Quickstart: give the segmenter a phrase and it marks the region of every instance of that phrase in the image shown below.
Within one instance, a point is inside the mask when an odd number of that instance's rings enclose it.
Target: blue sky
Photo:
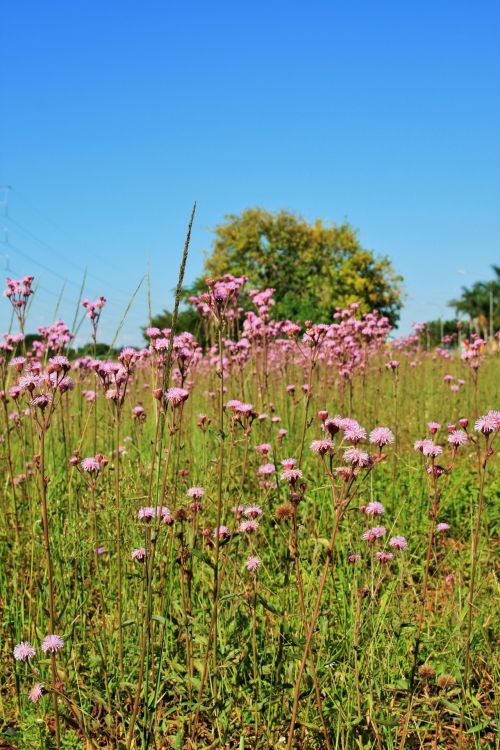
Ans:
[[[83,269],[88,268],[87,296],[107,295],[109,302],[102,319],[102,337],[110,342],[130,295],[149,267],[153,312],[170,305],[187,221],[194,199],[198,206],[186,281],[196,278],[212,239],[209,230],[226,215],[257,204],[270,209],[291,208],[307,218],[352,222],[365,246],[389,256],[404,278],[408,297],[400,326],[406,332],[412,322],[451,314],[444,303],[477,278],[490,278],[489,264],[500,261],[500,5],[496,2],[316,2],[158,2],[27,1],[3,7],[0,26],[0,68],[2,75],[2,115],[0,121],[0,185],[11,185],[7,207],[0,205],[0,265],[12,275],[34,272],[40,284],[32,309],[31,327],[52,322],[63,280],[67,280],[58,314],[71,323]],[[146,284],[142,286],[120,336],[121,343],[140,343],[139,327],[147,318]],[[8,326],[9,310],[6,301],[0,307],[0,326]]]

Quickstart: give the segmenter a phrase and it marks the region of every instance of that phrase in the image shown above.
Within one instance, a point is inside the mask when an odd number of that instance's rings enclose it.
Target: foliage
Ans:
[[[455,309],[457,313],[461,313],[469,317],[476,329],[486,337],[492,328],[496,332],[500,327],[500,267],[493,265],[494,279],[487,281],[477,281],[470,287],[462,287],[462,293],[459,298],[450,301],[449,305]],[[490,327],[491,312],[493,313],[492,326]]]
[[[228,272],[236,276],[248,275],[250,287],[271,287],[275,289],[276,305],[272,314],[276,319],[311,320],[318,322],[331,322],[334,309],[356,301],[360,302],[364,312],[377,309],[395,324],[402,304],[401,277],[395,273],[387,256],[377,257],[370,251],[363,248],[355,231],[348,223],[326,226],[320,219],[310,224],[297,214],[284,210],[275,213],[259,208],[250,208],[237,215],[227,215],[226,220],[214,228],[215,239],[212,252],[205,260],[205,276],[219,277]],[[202,285],[198,279],[190,293],[197,293]]]

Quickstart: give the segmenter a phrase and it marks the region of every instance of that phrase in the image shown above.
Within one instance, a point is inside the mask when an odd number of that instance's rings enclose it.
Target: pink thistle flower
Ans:
[[[390,538],[389,544],[393,549],[400,550],[404,550],[408,548],[408,543],[405,537],[400,535]]]
[[[468,418],[462,418],[458,420],[460,425],[464,430],[468,427],[469,422]]]
[[[253,555],[248,558],[248,559],[245,564],[247,571],[252,572],[256,572],[260,566],[261,564],[261,559],[257,556],[253,556]]]
[[[382,515],[385,511],[384,506],[379,502],[373,501],[368,503],[364,510],[367,515],[378,516]]]
[[[452,445],[456,447],[466,445],[468,441],[468,437],[467,433],[463,430],[454,430],[448,437],[448,442]]]
[[[392,432],[389,428],[385,427],[378,427],[371,431],[369,438],[370,443],[378,445],[380,447],[394,443],[395,438]]]
[[[395,370],[399,367],[400,363],[398,360],[391,360],[385,364],[385,367],[389,370]]]
[[[52,401],[52,396],[49,394],[40,394],[32,398],[30,402],[30,406],[39,408],[43,411]]]
[[[22,641],[14,647],[13,653],[15,660],[22,661],[28,661],[36,655],[36,649],[30,643],[26,641]]]
[[[44,653],[49,653],[54,654],[64,647],[64,640],[59,636],[55,634],[50,635],[46,636],[42,643],[41,647]]]
[[[436,528],[439,533],[444,533],[450,529],[451,528],[449,524],[445,522],[440,522],[442,523],[438,523]]]
[[[268,443],[262,443],[264,444],[257,445],[255,446],[255,450],[259,453],[263,455],[266,455],[271,452],[271,445]]]
[[[359,467],[368,467],[372,465],[373,461],[367,452],[366,452],[354,447],[351,447],[344,452],[344,459],[346,462]]]
[[[430,434],[433,435],[437,433],[441,427],[442,426],[438,423],[433,421],[431,421],[427,423],[427,424]]]
[[[131,559],[135,561],[139,561],[141,562],[145,560],[146,556],[146,552],[145,548],[141,547],[142,548],[137,548],[132,551],[131,555]]]
[[[255,520],[251,519],[249,520],[245,520],[240,523],[238,530],[239,533],[252,533],[257,531],[259,527],[259,523]]]
[[[366,439],[367,434],[365,429],[357,423],[354,423],[345,428],[344,433],[344,439],[349,442],[356,444],[362,440]]]
[[[219,539],[223,539],[229,536],[230,535],[230,531],[227,526],[222,525],[218,527],[218,531],[215,527],[212,532],[212,536],[215,538],[219,537]]]
[[[175,407],[185,402],[189,396],[189,391],[183,388],[173,387],[168,389],[165,393],[165,398],[168,403]]]
[[[488,434],[496,431],[500,429],[500,412],[496,412],[491,410],[488,414],[483,416],[476,420],[475,425],[475,430],[484,434]]]
[[[364,532],[362,537],[364,541],[368,541],[372,544],[378,539],[382,537],[386,534],[386,528],[382,526],[374,527]]]
[[[94,457],[84,458],[80,463],[80,466],[82,470],[88,473],[97,473],[101,471],[101,465],[99,461]]]
[[[263,512],[260,506],[254,505],[252,506],[247,506],[243,511],[245,516],[249,518],[253,518],[253,519],[261,517]]]
[[[318,410],[318,418],[323,422],[325,422],[328,417],[328,411],[324,410],[320,410],[319,412]]]
[[[297,468],[289,468],[291,469],[286,469],[281,472],[280,476],[280,480],[283,481],[288,482],[292,484],[303,477],[303,474],[301,470]]]
[[[433,443],[430,439],[426,438],[426,439],[419,440],[414,443],[414,449],[423,453],[425,447],[429,445],[433,445]]]
[[[351,564],[355,565],[354,564],[361,561],[362,557],[359,553],[349,553],[347,557],[347,561]]]
[[[239,403],[235,410],[237,413],[242,415],[243,416],[249,416],[252,414],[253,410],[253,405],[248,403]]]
[[[271,463],[267,463],[262,465],[258,468],[257,473],[260,476],[265,476],[273,474],[275,471],[275,465]]]
[[[441,446],[433,444],[433,442],[429,440],[424,446],[422,451],[423,455],[434,458],[442,454],[443,450]]]
[[[287,434],[287,430],[283,428],[280,428],[278,431],[277,436],[279,441],[281,442],[286,435]]]
[[[292,469],[297,463],[297,459],[293,458],[282,459],[281,463],[285,470],[288,469]]]
[[[43,684],[39,682],[36,682],[31,689],[28,696],[30,701],[36,704],[41,698],[43,696],[44,690]]]
[[[187,490],[187,496],[191,498],[196,500],[200,500],[205,494],[205,491],[203,487],[199,486],[195,486],[190,488]]]
[[[324,439],[322,440],[315,440],[311,442],[310,446],[310,450],[315,453],[317,453],[322,456],[326,455],[328,453],[333,453],[334,449],[334,445],[332,441],[328,439]]]
[[[393,554],[389,552],[380,551],[376,553],[376,555],[377,560],[381,563],[385,563],[390,562],[394,559],[394,555]]]

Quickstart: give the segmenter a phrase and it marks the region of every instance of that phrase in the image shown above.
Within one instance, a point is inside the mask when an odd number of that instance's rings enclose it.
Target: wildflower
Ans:
[[[394,555],[392,553],[381,551],[380,551],[376,553],[376,557],[379,562],[384,563],[390,562],[394,559]]]
[[[173,387],[168,389],[165,393],[165,400],[173,406],[177,406],[185,402],[189,396],[189,392],[185,389],[176,387]]]
[[[484,434],[488,434],[492,432],[498,431],[500,428],[500,412],[490,410],[487,415],[485,415],[476,420],[475,425],[475,430]]]
[[[30,406],[39,408],[43,411],[52,401],[52,396],[49,394],[40,394],[32,398],[30,402]]]
[[[364,511],[367,515],[378,516],[382,515],[385,511],[384,506],[380,502],[372,501],[365,507]]]
[[[261,516],[262,516],[262,510],[259,506],[255,505],[251,506],[247,506],[244,510],[244,514],[246,517],[253,518],[257,518]]]
[[[277,436],[279,441],[283,440],[287,433],[287,430],[283,428],[280,428],[278,431]]]
[[[414,449],[419,451],[423,453],[424,449],[425,448],[429,445],[433,445],[433,443],[430,439],[426,438],[426,439],[419,440],[414,443]]]
[[[288,459],[283,459],[281,462],[285,470],[290,469],[291,469],[296,465],[297,461],[295,458],[286,458]]]
[[[400,535],[396,535],[398,536],[392,537],[389,541],[389,546],[396,550],[404,550],[408,548],[408,543],[405,537]]]
[[[303,477],[303,473],[300,469],[290,468],[285,470],[281,472],[280,477],[281,481],[289,482],[289,483],[293,484],[299,479]]]
[[[137,548],[132,551],[131,555],[131,559],[136,561],[140,561],[141,562],[145,560],[146,556],[146,552],[145,548],[141,547],[142,548]]]
[[[373,462],[371,458],[368,453],[357,448],[353,447],[348,449],[344,453],[344,460],[349,463],[355,466],[364,467],[369,467]]]
[[[250,556],[246,562],[245,566],[248,571],[251,572],[256,572],[260,566],[261,564],[261,559],[257,556]]]
[[[358,562],[362,559],[361,555],[358,553],[351,553],[347,556],[347,560],[350,564],[354,564]]]
[[[204,488],[200,486],[196,486],[189,488],[187,491],[187,496],[193,499],[198,500],[199,500],[204,496],[205,492]]]
[[[438,523],[436,528],[439,533],[444,533],[450,529],[451,528],[449,524],[445,522],[440,522],[442,523]]]
[[[362,537],[364,541],[369,541],[372,545],[376,539],[380,538],[386,534],[386,528],[382,526],[378,527],[374,527],[364,532]]]
[[[439,430],[441,426],[439,423],[431,421],[427,423],[428,428],[431,435],[432,435],[436,434]]]
[[[327,438],[322,440],[317,440],[313,441],[310,445],[310,450],[315,453],[317,453],[322,456],[326,455],[328,453],[333,453],[334,447],[333,442]]]
[[[442,448],[438,445],[435,445],[432,441],[428,440],[422,450],[423,455],[435,458],[443,452]]]
[[[266,455],[271,452],[271,445],[268,443],[262,443],[264,444],[257,445],[255,446],[255,450],[259,453],[263,455]]]
[[[468,437],[467,433],[463,430],[454,430],[448,437],[448,442],[455,447],[466,445],[468,441]]]
[[[251,519],[249,520],[245,520],[240,523],[238,530],[239,533],[252,533],[258,530],[260,524],[255,520]]]
[[[426,680],[435,676],[436,672],[434,668],[430,665],[421,665],[418,671],[419,675],[422,679]]]
[[[143,521],[148,522],[160,516],[163,524],[171,525],[173,522],[172,514],[168,507],[164,506],[157,506],[155,507],[147,506],[139,509],[138,514],[138,518]]]
[[[54,654],[58,651],[63,648],[64,644],[64,640],[59,636],[55,634],[50,635],[46,636],[42,643],[41,647],[44,652]]]
[[[385,367],[389,370],[396,371],[400,364],[401,363],[397,360],[391,360],[385,364]]]
[[[36,682],[31,689],[29,693],[29,700],[33,702],[33,703],[37,703],[43,695],[44,689],[42,683]]]
[[[215,538],[223,539],[229,536],[230,532],[227,526],[222,525],[218,527],[218,531],[215,527],[212,532],[212,536]]]
[[[323,422],[325,422],[328,417],[328,411],[324,410],[320,410],[319,412],[318,410],[318,418]]]
[[[269,463],[260,466],[257,472],[258,476],[265,476],[273,474],[275,471],[275,465],[271,463]]]
[[[27,661],[32,658],[36,655],[36,650],[30,643],[26,641],[22,641],[14,647],[13,654],[15,659],[19,661]]]
[[[395,438],[392,432],[389,428],[385,427],[377,427],[370,433],[369,440],[372,444],[376,444],[380,447],[390,444],[394,443]]]
[[[458,420],[460,425],[464,430],[468,427],[469,420],[466,418],[462,418]]]
[[[366,439],[367,434],[365,429],[356,422],[353,421],[353,423],[346,427],[344,431],[344,439],[349,442],[356,444],[362,440]]]
[[[275,512],[275,516],[278,521],[290,519],[294,514],[294,506],[290,503],[284,503],[279,505],[278,505]]]
[[[98,460],[94,457],[89,457],[83,459],[80,463],[82,470],[88,473],[97,473],[101,471],[101,466]]]
[[[454,688],[456,685],[456,681],[454,677],[448,674],[443,674],[438,677],[437,682],[438,688],[445,690]]]

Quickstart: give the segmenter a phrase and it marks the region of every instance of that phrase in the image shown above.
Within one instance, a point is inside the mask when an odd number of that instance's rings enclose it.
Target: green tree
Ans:
[[[486,336],[500,327],[500,267],[493,265],[494,278],[489,281],[479,281],[473,284],[470,288],[462,287],[462,294],[458,299],[449,301],[449,306],[453,307],[457,312],[467,316],[473,328],[478,332]]]
[[[227,215],[224,222],[214,228],[215,239],[212,252],[205,260],[205,276],[217,277],[229,272],[237,276],[248,275],[250,288],[274,287],[276,304],[272,313],[275,318],[282,318],[330,322],[336,306],[344,306],[355,301],[360,301],[363,311],[377,309],[395,323],[402,304],[401,277],[395,273],[387,256],[377,257],[370,251],[363,248],[355,231],[348,223],[326,226],[320,219],[311,224],[296,214],[286,210],[273,213],[260,208],[250,208],[237,215]],[[198,280],[190,292],[201,288]]]

